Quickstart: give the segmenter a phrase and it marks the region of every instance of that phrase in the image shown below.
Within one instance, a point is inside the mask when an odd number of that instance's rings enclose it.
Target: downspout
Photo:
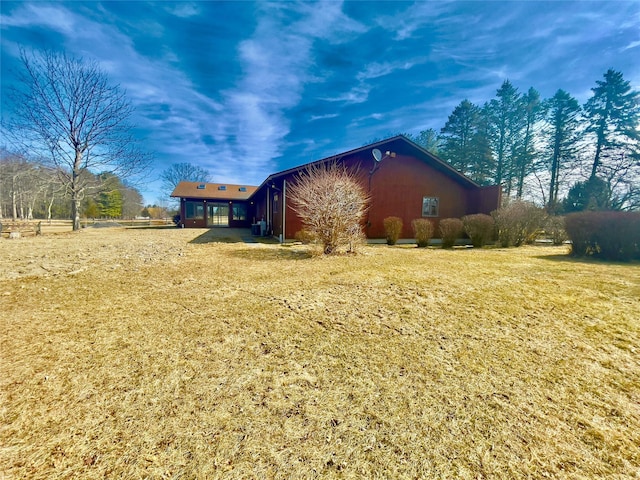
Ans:
[[[270,205],[271,201],[270,196],[270,187],[267,187],[266,192],[266,221],[267,223],[265,235],[271,228],[272,222],[271,223],[270,209]]]
[[[282,200],[282,238],[281,243],[284,243],[286,239],[286,179],[283,179]]]

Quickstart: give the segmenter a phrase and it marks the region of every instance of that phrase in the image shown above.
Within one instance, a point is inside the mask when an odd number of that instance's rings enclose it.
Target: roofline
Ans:
[[[234,184],[230,183],[187,181],[180,181],[169,196],[172,198],[191,198],[195,199],[210,198],[215,198],[220,200],[241,201],[246,201],[258,190],[258,186],[246,184]],[[181,184],[193,184],[206,185],[215,187],[219,187],[221,186],[235,188],[233,187],[241,188],[252,189],[252,192],[242,192],[249,194],[244,198],[240,198],[236,196],[218,195],[213,196],[204,194],[198,195],[199,192],[189,192],[189,195],[173,195]],[[229,193],[234,192],[234,190],[229,190],[225,188],[224,190],[216,190],[220,193],[224,192]]]
[[[313,166],[331,161],[337,161],[343,157],[352,155],[398,140],[402,140],[417,150],[450,174],[457,177],[469,186],[480,188],[481,186],[468,177],[452,167],[447,163],[421,146],[417,144],[403,135],[398,135],[341,153],[330,156],[285,170],[271,174],[262,182],[252,196],[260,190],[265,185],[276,178],[288,175],[308,168]]]

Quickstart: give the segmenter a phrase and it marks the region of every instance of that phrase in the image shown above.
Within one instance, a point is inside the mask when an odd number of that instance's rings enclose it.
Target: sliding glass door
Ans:
[[[208,204],[208,216],[207,220],[208,226],[229,226],[229,207],[228,203],[221,203],[213,202]]]

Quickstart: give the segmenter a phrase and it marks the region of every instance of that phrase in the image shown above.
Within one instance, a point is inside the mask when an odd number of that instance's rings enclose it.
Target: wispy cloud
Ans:
[[[338,42],[362,29],[361,25],[347,18],[341,10],[341,3],[330,2],[322,4],[265,4],[259,11],[257,26],[251,36],[240,44],[238,50],[243,72],[242,78],[236,86],[223,93],[224,114],[218,119],[214,136],[219,143],[229,146],[235,153],[228,161],[246,172],[250,167],[256,180],[262,178],[274,170],[274,160],[283,154],[284,140],[291,128],[291,120],[287,115],[288,110],[296,106],[302,97],[305,86],[318,80],[311,73],[313,63],[312,50],[313,42],[320,39],[332,42]]]
[[[640,40],[635,41],[631,42],[622,48],[621,47],[621,51],[625,51],[631,49],[636,48],[640,46]]]
[[[366,66],[365,70],[358,73],[357,78],[358,80],[363,81],[389,75],[397,71],[405,71],[410,69],[417,65],[424,63],[429,59],[426,57],[419,57],[410,59],[391,62],[374,62]]]
[[[309,121],[313,121],[329,119],[338,117],[340,115],[336,113],[333,114],[317,115],[312,115],[309,120]]]
[[[331,102],[337,102],[347,104],[357,104],[366,102],[368,98],[369,93],[372,87],[369,85],[362,83],[352,87],[350,90],[331,97],[323,97],[323,101],[324,100]]]
[[[74,22],[68,10],[54,5],[42,4],[26,4],[12,14],[0,16],[0,24],[2,28],[15,27],[28,27],[35,25],[49,28],[57,32],[65,34],[73,34]]]
[[[187,18],[197,16],[201,11],[196,3],[188,2],[180,2],[166,9],[173,15],[183,18]]]

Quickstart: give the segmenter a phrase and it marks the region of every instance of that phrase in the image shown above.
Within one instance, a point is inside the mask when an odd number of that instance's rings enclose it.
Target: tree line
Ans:
[[[64,180],[64,173],[53,167],[45,160],[35,160],[11,153],[4,149],[0,153],[0,219],[7,218],[18,220],[72,218],[72,211],[69,192]],[[84,186],[79,208],[88,218],[132,218],[141,214],[143,200],[141,195],[135,187],[127,185],[125,181],[112,173],[106,172],[94,174],[85,169],[80,175]]]
[[[532,87],[522,94],[509,80],[504,81],[492,99],[479,106],[464,98],[455,108],[440,131],[429,129],[408,137],[447,162],[454,168],[482,185],[501,184],[506,197],[535,198],[544,205],[549,213],[560,213],[587,209],[640,210],[640,93],[632,89],[621,72],[609,69],[592,89],[592,95],[583,106],[569,93],[559,88],[551,98],[542,99],[538,91]]]

